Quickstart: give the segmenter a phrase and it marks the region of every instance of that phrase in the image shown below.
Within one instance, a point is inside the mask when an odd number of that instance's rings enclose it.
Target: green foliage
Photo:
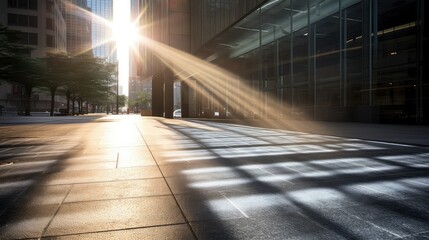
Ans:
[[[34,63],[29,56],[32,48],[30,48],[16,43],[19,41],[20,35],[18,31],[14,31],[0,25],[0,85],[9,82],[25,81],[27,80],[17,80],[16,78],[21,76],[25,76],[26,69],[20,68],[28,64],[31,72],[34,67]],[[31,74],[34,75],[34,73]]]
[[[137,97],[137,98],[130,102],[130,106],[133,106],[141,108],[148,108],[152,98],[151,92],[143,91],[141,91]]]
[[[18,31],[9,30],[5,27],[0,26],[0,85],[4,83],[10,83],[19,84],[25,88],[26,104],[26,115],[30,114],[30,101],[33,88],[40,88],[48,91],[51,95],[51,116],[53,113],[53,106],[54,96],[59,93],[67,97],[68,103],[69,100],[82,102],[87,101],[97,102],[101,104],[106,104],[109,95],[116,94],[112,90],[112,84],[116,78],[116,65],[107,63],[102,59],[96,58],[89,54],[85,54],[77,56],[69,56],[65,54],[51,54],[43,58],[33,58],[30,56],[31,48],[18,44],[20,35]],[[69,108],[69,103],[66,107]]]

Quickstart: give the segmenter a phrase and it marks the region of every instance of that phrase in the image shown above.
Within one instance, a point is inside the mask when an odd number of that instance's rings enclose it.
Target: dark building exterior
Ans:
[[[425,124],[429,123],[429,108],[428,49],[427,11],[429,4],[422,0],[286,0],[252,1],[199,0],[177,1],[142,1],[142,7],[147,6],[148,18],[144,21],[159,24],[148,29],[147,36],[211,62],[239,76],[245,84],[255,91],[249,97],[265,102],[267,97],[275,99],[281,107],[276,111],[279,117],[290,118],[302,118],[314,120]],[[153,115],[169,117],[172,110],[172,100],[173,82],[177,77],[150,54],[147,50],[143,50],[142,55],[148,64],[143,67],[144,76],[152,76],[153,98]],[[227,101],[214,101],[216,94],[206,89],[203,95],[194,88],[203,87],[197,84],[190,87],[182,83],[182,114],[186,117],[228,117],[228,114],[212,114],[227,108]]]
[[[30,55],[35,58],[44,57],[48,54],[53,53],[66,53],[66,25],[60,7],[60,0],[9,0],[7,1],[0,1],[0,25],[5,26],[12,30],[20,31],[21,37],[20,44],[26,45],[32,49]],[[0,86],[0,105],[3,106],[5,111],[10,112],[21,112],[23,108],[23,96],[22,98],[23,87],[17,84],[5,84]],[[34,90],[32,97],[32,111],[45,111],[49,109],[51,98],[48,94]],[[55,109],[58,109],[66,101],[58,96],[55,99]]]

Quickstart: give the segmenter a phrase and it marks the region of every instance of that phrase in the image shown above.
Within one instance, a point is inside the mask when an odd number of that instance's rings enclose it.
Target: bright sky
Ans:
[[[130,0],[113,0],[113,18],[114,24],[113,33],[116,39],[117,45],[117,55],[119,63],[119,85],[122,86],[122,92],[119,93],[128,96],[129,66],[129,49],[130,39],[133,39],[129,35],[133,35],[132,30],[130,26]]]

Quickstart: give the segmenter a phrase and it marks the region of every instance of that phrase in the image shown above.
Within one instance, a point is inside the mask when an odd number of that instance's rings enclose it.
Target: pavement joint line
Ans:
[[[160,172],[174,200],[184,219],[188,227],[195,239],[199,239],[198,238],[191,225],[190,226],[190,222],[187,218],[183,210],[178,201],[171,188],[161,168],[153,154],[150,148],[148,147],[148,149]],[[136,123],[135,126],[139,132],[142,138],[146,145],[147,147],[147,142],[140,129]]]
[[[338,210],[346,214],[368,224],[376,228],[386,232],[396,237],[397,238],[401,238],[404,236],[401,236],[393,232],[370,221],[363,219],[360,217],[350,213],[343,211],[345,210],[339,209]]]
[[[328,231],[328,232],[332,231],[322,225],[316,221],[312,219],[306,215],[302,213],[299,211],[296,212],[296,213],[301,216],[315,224],[323,229]]]
[[[368,168],[375,171],[379,172],[383,172],[384,171],[371,167],[367,166],[363,164],[356,163],[351,161],[347,161],[343,159],[340,159],[340,161],[345,163],[361,167]]]
[[[289,183],[293,185],[294,185],[294,183],[281,177],[281,176],[276,175],[271,172],[267,170],[265,170],[259,167],[258,169],[261,170],[261,171],[273,176],[281,180],[282,181]]]
[[[63,234],[57,235],[53,235],[43,236],[39,239],[42,239],[54,237],[62,237],[75,236],[91,234],[104,233],[114,232],[125,231],[142,229],[159,228],[173,226],[188,225],[184,222],[180,222],[182,223],[161,224],[159,225],[155,225],[136,227],[129,228],[115,229],[109,230],[93,231],[77,233]],[[29,238],[32,239],[34,238]]]
[[[297,173],[302,174],[300,175],[305,175],[306,173],[300,171],[283,165],[279,165],[282,167],[290,170]]]
[[[221,195],[223,197],[235,208],[246,218],[251,218],[242,210],[231,200],[227,197],[221,192],[219,192]]]
[[[71,191],[73,187],[73,185],[70,185],[70,186],[62,201],[58,206],[55,212],[50,220],[43,230],[41,236],[42,237],[44,236],[47,230],[50,226],[53,220],[56,216],[60,209],[63,204]]]
[[[410,147],[423,147],[419,145],[406,144],[394,142],[379,141],[373,140],[363,140],[361,141],[365,141],[369,143],[374,143],[378,144],[391,145],[395,146]]]
[[[121,200],[128,200],[137,199],[150,198],[165,197],[169,197],[172,195],[170,194],[152,194],[154,195],[140,196],[125,197],[117,198],[111,198],[101,199],[85,200],[81,200],[66,202],[63,203],[63,205],[66,204],[87,203],[96,202],[103,202]]]
[[[127,181],[140,180],[144,180],[149,179],[147,180],[154,179],[161,179],[164,177],[152,177],[150,178],[142,178],[124,179],[114,179],[103,181],[98,181],[84,182],[70,183],[52,184],[35,184],[35,186],[60,186],[69,185],[74,184],[72,185],[89,184],[105,183],[112,182],[118,182]],[[54,172],[57,173],[59,172]],[[110,170],[112,170],[111,168]]]
[[[379,193],[385,195],[389,196],[395,199],[396,199],[396,197],[390,194],[374,189],[360,184],[356,186],[359,186],[368,190]]]
[[[416,233],[403,236],[399,238],[396,239],[403,239],[409,237],[413,237],[423,234],[429,233],[429,231],[424,231]],[[427,239],[429,239],[429,236],[421,236]]]

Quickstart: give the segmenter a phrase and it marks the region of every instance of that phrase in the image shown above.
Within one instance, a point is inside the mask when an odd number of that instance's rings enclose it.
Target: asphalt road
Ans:
[[[374,239],[429,239],[429,149],[423,146],[382,142],[315,134],[200,121],[142,117],[134,115],[108,116],[9,118],[0,122],[0,239],[50,238],[69,239]]]

